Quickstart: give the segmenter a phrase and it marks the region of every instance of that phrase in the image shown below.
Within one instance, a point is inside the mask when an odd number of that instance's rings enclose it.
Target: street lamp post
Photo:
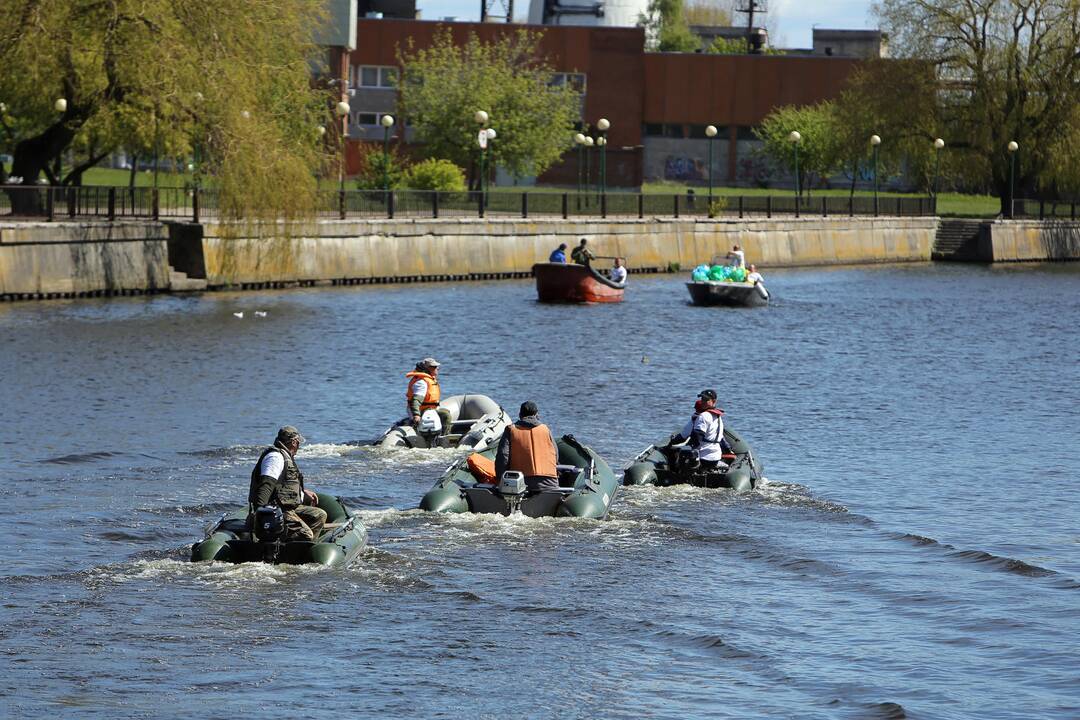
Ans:
[[[585,196],[586,206],[589,206],[589,196],[591,192],[592,179],[591,176],[591,158],[590,149],[594,146],[595,142],[591,136],[586,136],[585,141],[585,154],[586,162],[585,166],[586,182],[586,192]]]
[[[478,137],[478,142],[480,150],[479,169],[479,190],[481,194],[481,203],[483,199],[485,176],[485,170],[484,166],[485,160],[485,150],[487,143],[486,130],[485,130],[489,117],[488,112],[481,110],[477,110],[474,115],[474,119],[481,127]]]
[[[484,151],[487,156],[487,167],[489,171],[494,167],[493,163],[492,154],[493,141],[497,136],[496,129],[489,127],[486,131],[487,142]],[[482,199],[486,208],[488,201],[488,193],[490,189],[490,183],[487,183],[487,191],[483,192]]]
[[[605,118],[600,118],[597,123],[597,128],[601,133],[597,140],[597,144],[600,148],[600,195],[606,195],[606,149],[607,141],[606,134],[610,127],[610,122]]]
[[[708,125],[704,131],[708,139],[708,202],[710,213],[712,208],[713,186],[713,141],[717,134],[717,128],[712,125]]]
[[[937,173],[941,172],[942,162],[942,150],[945,146],[945,141],[939,137],[934,142],[934,180],[930,187],[930,191],[933,196],[934,204],[934,213],[937,213]]]
[[[349,103],[344,101],[339,101],[334,110],[341,120],[341,157],[339,167],[339,193],[344,197],[345,184],[346,158],[346,140],[347,118],[351,110]]]
[[[574,135],[574,141],[578,148],[577,178],[578,182],[577,187],[577,210],[581,210],[581,196],[583,188],[583,177],[585,142],[585,135],[579,132]]]
[[[878,165],[879,147],[881,143],[881,137],[874,133],[868,140],[872,148],[873,157],[874,197],[874,216],[878,215],[879,204],[878,195],[878,188],[879,184],[878,177]]]
[[[1015,165],[1016,153],[1020,147],[1016,141],[1010,141],[1007,146],[1010,157],[1010,174],[1008,218],[1014,218],[1015,206]]]
[[[58,113],[62,114],[66,112],[67,108],[67,100],[61,97],[55,100],[54,105],[54,110]],[[57,179],[57,183],[61,184],[63,162],[62,151],[58,156]]]
[[[792,143],[794,150],[794,183],[796,210],[798,213],[800,194],[800,181],[798,159],[798,150],[801,139],[801,135],[798,131],[792,130],[788,136],[788,140]]]
[[[389,145],[390,131],[395,122],[393,116],[385,114],[380,118],[380,123],[384,129],[383,160],[383,181],[384,191],[389,192]]]

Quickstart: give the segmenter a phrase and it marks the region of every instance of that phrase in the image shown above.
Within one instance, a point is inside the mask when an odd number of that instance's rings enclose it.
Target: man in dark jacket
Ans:
[[[313,492],[304,488],[304,479],[294,460],[294,456],[304,439],[294,426],[284,426],[279,430],[273,445],[262,452],[252,472],[249,493],[249,502],[252,510],[266,505],[275,506],[282,508],[288,539],[313,541],[319,537],[327,518],[326,512],[318,506],[318,496]]]
[[[587,242],[586,238],[581,238],[580,243],[572,252],[571,255],[573,262],[579,264],[589,266],[592,260],[595,259],[595,255],[587,248]]]
[[[527,401],[520,406],[519,419],[505,430],[500,442],[495,459],[496,481],[500,480],[506,471],[520,471],[524,476],[527,488],[531,491],[555,489],[559,487],[557,465],[558,453],[550,431],[538,418],[538,408],[535,402]]]

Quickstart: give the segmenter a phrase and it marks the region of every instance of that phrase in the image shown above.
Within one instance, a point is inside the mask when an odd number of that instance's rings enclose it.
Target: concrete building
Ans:
[[[752,152],[757,143],[752,130],[778,106],[810,104],[838,95],[859,60],[837,55],[723,55],[644,52],[644,31],[638,27],[538,26],[529,28],[541,33],[541,50],[565,81],[583,90],[583,120],[592,126],[601,116],[610,120],[607,155],[609,187],[638,187],[643,181],[662,180],[704,184],[708,175],[706,126],[712,124],[720,130],[713,142],[713,175],[715,183],[761,185],[768,183],[772,170]],[[455,39],[464,42],[471,33],[489,41],[520,30],[521,26],[502,23],[443,23],[424,20],[358,19],[355,49],[349,53],[347,75],[352,96],[349,136],[354,141],[382,141],[383,132],[377,121],[382,113],[396,114],[397,51],[411,40],[418,48],[430,43],[438,27],[447,26]],[[569,150],[562,161],[539,178],[540,182],[573,186],[578,180],[578,153]],[[350,171],[357,168],[356,154],[350,155]],[[403,141],[411,141],[411,131],[405,126]],[[395,125],[395,134],[401,134],[401,122]]]

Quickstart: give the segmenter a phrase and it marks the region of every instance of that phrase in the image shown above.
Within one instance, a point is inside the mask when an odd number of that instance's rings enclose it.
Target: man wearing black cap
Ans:
[[[318,504],[318,494],[304,488],[304,479],[293,458],[305,439],[294,426],[284,426],[279,430],[273,445],[263,451],[252,472],[249,493],[249,502],[252,510],[268,505],[281,507],[287,531],[287,539],[313,541],[319,537],[328,515],[323,509],[314,506]]]
[[[558,453],[550,431],[538,418],[538,407],[534,401],[526,401],[521,405],[518,420],[506,429],[500,441],[495,460],[496,479],[501,479],[505,471],[520,471],[524,476],[527,488],[532,491],[557,489],[559,485],[557,471]]]
[[[723,461],[724,447],[724,428],[722,419],[723,411],[716,407],[717,393],[713,390],[707,389],[699,393],[695,406],[695,412],[681,433],[672,438],[673,445],[687,440],[689,445],[697,450],[702,466],[706,468],[715,468]]]

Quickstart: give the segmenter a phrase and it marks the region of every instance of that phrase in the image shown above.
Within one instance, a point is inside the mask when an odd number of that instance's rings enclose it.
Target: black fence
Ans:
[[[824,196],[796,198],[792,195],[758,196],[716,195],[711,199],[702,193],[668,194],[501,191],[482,194],[478,192],[382,191],[319,191],[315,214],[324,218],[354,219],[487,217],[638,218],[652,217],[695,218],[847,217],[864,216],[919,217],[936,215],[936,201],[933,197],[865,196]],[[220,216],[219,194],[215,189],[81,186],[75,187],[0,185],[0,217],[11,219],[171,219],[197,222]],[[1014,202],[1014,217],[1076,219],[1078,204],[1018,199]]]

